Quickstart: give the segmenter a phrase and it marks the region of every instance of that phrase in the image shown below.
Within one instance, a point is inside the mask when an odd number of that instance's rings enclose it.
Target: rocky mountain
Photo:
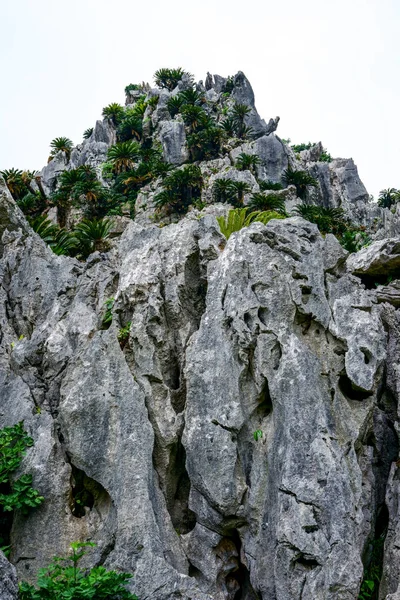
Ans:
[[[89,540],[97,543],[86,562],[134,574],[129,587],[142,600],[311,600],[400,599],[400,473],[399,468],[400,250],[398,213],[372,203],[351,159],[328,159],[321,143],[298,152],[277,136],[278,117],[266,123],[257,113],[250,81],[240,72],[232,78],[209,75],[196,85],[184,72],[174,87],[128,86],[126,115],[142,102],[141,132],[131,137],[142,157],[120,171],[110,149],[121,143],[121,123],[108,116],[97,123],[85,141],[69,151],[59,151],[31,184],[38,199],[43,188],[41,212],[69,229],[91,210],[93,219],[111,215],[113,229],[106,245],[84,257],[77,251],[58,254],[29,226],[39,207],[25,204],[17,191],[0,177],[0,428],[22,422],[34,441],[19,472],[29,473],[45,502],[25,515],[16,511],[9,525],[10,563],[1,555],[0,596],[5,600],[17,598],[16,578],[33,582],[54,555],[64,555],[73,540]],[[66,204],[56,195],[64,185],[63,174],[92,166],[103,189],[123,193],[117,208],[105,209],[81,190],[77,202]],[[280,209],[267,223],[255,222],[225,237],[217,220],[235,206],[249,206],[260,192],[267,198],[264,210]],[[369,240],[357,253],[344,248],[345,230],[330,222],[332,233],[299,215],[299,206],[329,208],[357,242]],[[190,166],[199,170],[196,183],[174,192],[167,179]],[[217,195],[218,179],[245,183],[248,187],[227,188],[230,196]],[[310,175],[306,187],[287,182],[291,172]],[[152,149],[152,172],[137,171]],[[243,155],[258,157],[242,169]]]

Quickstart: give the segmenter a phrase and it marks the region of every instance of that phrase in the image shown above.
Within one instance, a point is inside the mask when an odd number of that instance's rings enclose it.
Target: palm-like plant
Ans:
[[[193,105],[199,105],[201,104],[203,99],[200,93],[196,90],[193,88],[189,88],[189,89],[182,91],[179,95],[182,99],[184,103],[190,104]]]
[[[222,234],[228,239],[232,233],[236,232],[256,221],[266,224],[273,219],[281,219],[285,218],[283,215],[273,211],[257,212],[248,213],[248,208],[237,208],[229,211],[227,217],[221,216],[217,218],[220,228]]]
[[[265,180],[267,181],[262,180],[258,180],[258,183],[261,191],[272,190],[282,190],[283,188],[282,184],[278,182],[274,182],[271,180]]]
[[[268,194],[260,193],[252,193],[248,206],[251,211],[275,211],[285,215],[285,203],[283,199],[280,195],[272,193]]]
[[[163,191],[154,198],[155,203],[158,208],[165,207],[175,212],[182,213],[186,212],[188,207],[192,204],[192,202],[200,197],[201,189],[203,184],[203,180],[201,170],[197,165],[189,165],[181,169],[177,169],[165,178],[163,184]]]
[[[113,165],[116,174],[132,169],[139,156],[140,151],[140,147],[137,142],[131,141],[124,141],[111,146],[108,151],[108,159]]]
[[[54,242],[54,239],[58,229],[45,215],[40,215],[30,220],[30,224],[33,230],[49,245]]]
[[[43,201],[39,193],[36,192],[32,193],[29,192],[21,198],[16,200],[17,204],[21,210],[25,215],[33,215],[38,212],[39,212],[42,207]]]
[[[235,135],[235,131],[236,127],[235,121],[232,116],[228,116],[222,121],[221,126],[228,136],[232,137]]]
[[[185,102],[181,94],[172,97],[168,99],[167,106],[169,112],[172,118],[181,111],[182,106],[186,103]]]
[[[24,171],[23,171],[21,175],[21,179],[24,185],[27,189],[29,193],[34,194],[35,192],[31,184],[32,180],[34,180],[36,174],[32,171],[26,170]]]
[[[181,109],[181,112],[185,125],[189,127],[192,133],[201,127],[204,127],[207,122],[208,124],[208,116],[205,112],[200,106],[188,104],[184,104]]]
[[[252,129],[246,126],[245,121],[245,117],[248,116],[252,109],[246,105],[237,103],[233,106],[231,115],[234,123],[235,132],[238,138],[242,139],[252,133]]]
[[[25,190],[25,186],[23,182],[22,175],[23,171],[13,168],[0,171],[0,173],[3,177],[10,192],[14,199],[15,200],[19,199],[23,194]]]
[[[342,208],[327,208],[320,206],[303,203],[295,207],[294,212],[305,219],[317,225],[321,233],[333,233],[336,235],[342,235],[346,228],[346,224],[344,220],[344,212]]]
[[[140,140],[142,135],[142,129],[143,125],[141,117],[131,111],[127,111],[126,115],[119,125],[117,131],[118,140],[123,141],[128,141],[134,139]]]
[[[395,188],[388,188],[380,191],[379,194],[378,201],[378,205],[383,208],[389,208],[393,205],[400,200],[400,191]]]
[[[219,178],[214,181],[212,192],[213,198],[215,202],[228,202],[232,200],[236,193],[235,189],[232,185],[233,181],[230,179],[225,179]]]
[[[63,137],[59,137],[52,140],[50,146],[51,150],[49,160],[51,160],[57,153],[61,151],[65,153],[67,160],[69,160],[73,146],[73,142],[69,138]]]
[[[91,220],[83,219],[76,227],[74,233],[79,245],[79,253],[82,257],[86,257],[91,253],[95,251],[106,251],[109,247],[108,240],[112,223],[107,219],[95,219]]]
[[[221,143],[225,135],[223,130],[219,127],[212,123],[212,124],[206,122],[204,127],[198,131],[187,135],[187,142],[191,157],[192,160],[211,160],[218,157],[220,151]]]
[[[243,152],[237,156],[235,165],[237,169],[242,171],[247,170],[254,172],[260,163],[260,159],[257,155],[253,154],[247,154]]]
[[[118,125],[124,116],[125,111],[123,106],[117,103],[112,103],[104,107],[102,112],[102,116],[108,119],[114,126]]]
[[[283,173],[283,180],[286,186],[291,185],[295,185],[298,197],[304,200],[306,196],[309,187],[318,187],[318,181],[306,171],[294,170],[289,166]]]
[[[170,91],[174,89],[185,74],[185,71],[181,68],[170,69],[166,68],[163,68],[156,71],[154,75],[154,81],[158,87],[165,88]]]
[[[84,131],[83,136],[84,139],[89,139],[91,136],[93,132],[94,128],[92,127],[93,128],[89,128]]]
[[[142,119],[145,113],[148,103],[144,100],[145,96],[144,96],[140,98],[139,98],[134,105],[130,110],[131,113],[141,118]]]
[[[244,197],[244,195],[249,193],[250,191],[251,193],[251,187],[247,182],[241,181],[232,181],[232,188],[236,194],[235,205],[236,203],[239,207],[243,205]]]

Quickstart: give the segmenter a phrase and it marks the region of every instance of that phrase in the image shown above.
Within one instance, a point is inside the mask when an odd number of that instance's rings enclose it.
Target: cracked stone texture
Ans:
[[[0,550],[0,598],[3,600],[17,600],[18,596],[18,588],[16,572],[15,568],[9,562]]]
[[[65,554],[72,540],[93,540],[97,545],[85,561],[134,573],[130,587],[141,600],[238,600],[357,600],[370,543],[380,530],[387,531],[380,599],[397,599],[400,574],[398,550],[399,530],[398,411],[400,344],[395,285],[376,289],[369,279],[398,270],[397,239],[380,241],[349,257],[332,234],[322,238],[316,226],[298,218],[256,223],[225,240],[214,217],[226,211],[226,205],[208,206],[203,212],[193,211],[180,221],[162,227],[146,222],[126,222],[110,253],[93,253],[85,263],[55,254],[31,230],[0,179],[0,428],[22,420],[35,443],[24,459],[20,472],[33,473],[33,483],[46,501],[27,516],[16,513],[11,531],[12,559],[20,578],[34,581],[38,569],[47,565],[53,556]],[[291,154],[273,133],[250,143],[249,149],[265,156],[262,177],[278,180]],[[246,179],[257,190],[252,173],[235,171],[228,158],[203,164],[208,202],[216,168],[225,177]],[[100,122],[90,140],[75,151],[80,157],[87,144],[110,144]],[[103,323],[106,299],[114,298],[112,324],[107,328]],[[168,95],[161,94],[154,120],[161,119]],[[129,338],[118,342],[119,330],[128,326]],[[237,85],[253,104],[248,86]],[[214,75],[214,92],[225,83]],[[46,176],[49,187],[58,158]],[[361,202],[354,182],[354,201]]]

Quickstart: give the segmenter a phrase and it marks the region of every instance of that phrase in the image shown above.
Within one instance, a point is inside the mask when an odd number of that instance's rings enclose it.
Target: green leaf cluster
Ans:
[[[26,513],[31,509],[41,504],[44,499],[38,492],[32,488],[32,476],[28,474],[23,475],[16,480],[12,480],[12,475],[19,467],[27,449],[33,445],[33,440],[24,429],[22,421],[17,424],[0,430],[0,509],[4,512],[12,511],[18,508],[21,512]]]
[[[20,582],[19,587],[19,600],[137,600],[137,596],[129,592],[126,587],[132,577],[130,574],[113,571],[109,571],[102,566],[94,567],[90,569],[84,569],[79,566],[79,562],[86,553],[85,548],[96,546],[90,542],[75,542],[71,544],[72,554],[69,558],[54,557],[52,563],[46,568],[39,571],[36,587],[26,582]]]
[[[297,196],[303,200],[306,198],[309,187],[317,187],[318,183],[316,179],[309,173],[307,171],[299,170],[295,170],[289,167],[283,172],[283,180],[286,186],[290,185],[294,185],[296,189]]]
[[[189,73],[185,72],[182,68],[178,67],[173,69],[166,68],[162,68],[156,71],[154,75],[154,79],[155,83],[158,87],[164,88],[170,91],[172,91],[182,79],[182,77],[186,74],[192,77]]]
[[[188,165],[183,168],[175,170],[164,179],[163,184],[163,191],[155,196],[154,201],[158,209],[165,207],[171,212],[186,213],[189,206],[196,200],[200,198],[201,190],[203,183],[203,179],[201,169],[195,165]]]
[[[257,221],[266,224],[273,219],[282,219],[286,217],[274,211],[268,211],[262,212],[260,211],[248,213],[248,208],[237,208],[229,211],[228,215],[225,217],[223,216],[217,217],[221,232],[227,239],[235,232],[240,230],[244,227],[248,226],[252,223]]]

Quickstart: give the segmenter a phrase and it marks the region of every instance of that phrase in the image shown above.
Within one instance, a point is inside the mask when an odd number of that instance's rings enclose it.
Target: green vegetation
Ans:
[[[250,198],[248,206],[251,211],[265,211],[272,210],[281,213],[282,215],[286,215],[285,207],[285,203],[283,198],[280,194],[272,193],[267,194],[262,192],[260,193],[253,193]]]
[[[114,171],[117,174],[131,170],[134,166],[139,155],[140,147],[138,143],[133,141],[123,141],[111,146],[108,151],[107,156],[109,162],[113,165]]]
[[[252,171],[250,172],[255,173],[257,167],[261,162],[259,158],[256,154],[249,155],[243,152],[237,157],[235,165],[237,169],[242,171],[247,170]]]
[[[34,442],[24,429],[23,421],[13,426],[6,427],[0,430],[0,546],[4,547],[9,541],[9,533],[12,522],[12,512],[17,509],[24,514],[28,513],[32,509],[40,505],[44,499],[37,490],[32,488],[32,475],[28,474],[23,475],[17,479],[13,479],[13,474],[19,467],[28,448],[33,446]]]
[[[372,549],[367,566],[364,569],[363,579],[359,593],[358,600],[376,600],[378,597],[380,581],[381,581],[383,569],[383,561],[384,545],[386,530],[383,534],[372,542]]]
[[[297,206],[294,210],[298,215],[311,222],[316,224],[321,232],[325,234],[330,233],[341,236],[346,229],[346,224],[344,220],[344,212],[342,208],[327,208],[320,206],[303,203]]]
[[[380,191],[379,194],[378,201],[378,205],[383,208],[390,208],[397,203],[400,199],[400,191],[395,188],[388,188]]]
[[[130,91],[136,91],[140,89],[140,86],[137,84],[133,84],[131,83],[126,86],[124,90],[126,95],[128,95]]]
[[[283,180],[286,186],[291,185],[295,185],[297,194],[297,196],[303,200],[306,198],[309,187],[317,187],[318,183],[316,179],[310,175],[307,171],[295,170],[289,167],[283,172]]]
[[[322,162],[326,162],[330,163],[333,160],[331,155],[325,150],[320,154],[319,161]]]
[[[83,134],[83,137],[85,140],[90,138],[94,130],[94,128],[93,127],[85,130]]]
[[[345,249],[351,253],[359,251],[363,247],[367,246],[371,243],[371,239],[363,227],[355,228],[356,227],[347,226],[347,228],[342,234],[339,240],[341,244]]]
[[[220,228],[222,234],[228,239],[232,233],[238,231],[254,222],[258,221],[266,224],[273,219],[284,219],[283,215],[273,211],[257,212],[248,213],[248,208],[237,208],[229,211],[227,217],[221,216],[217,218]]]
[[[262,430],[258,429],[253,433],[254,440],[257,442],[262,438],[263,434]]]
[[[123,349],[126,345],[128,341],[130,332],[131,322],[128,322],[124,327],[120,328],[118,333],[117,338],[120,344],[121,349]]]
[[[303,143],[295,145],[291,145],[291,147],[295,153],[298,153],[305,150],[308,150],[316,144],[309,142],[307,143]]]
[[[163,68],[156,71],[154,75],[154,79],[155,83],[158,87],[164,88],[170,91],[174,89],[185,74],[192,76],[181,68],[170,69],[166,68]]]
[[[271,180],[267,180],[265,181],[261,180],[257,180],[260,188],[260,191],[268,191],[273,190],[277,191],[283,189],[283,185],[279,182],[274,182]]]
[[[112,310],[114,305],[115,299],[113,298],[109,298],[104,302],[105,312],[102,321],[102,327],[103,329],[107,329],[111,326],[113,316],[112,315]]]
[[[156,206],[160,209],[164,207],[169,211],[177,212],[182,214],[186,213],[188,208],[195,200],[200,198],[201,189],[203,184],[203,180],[200,168],[195,165],[189,165],[181,169],[177,169],[165,178],[163,182],[163,191],[158,194],[154,199]]]
[[[86,548],[96,546],[91,542],[73,542],[71,546],[72,554],[66,558],[54,557],[52,563],[46,568],[40,570],[37,579],[37,587],[22,581],[19,586],[19,600],[137,600],[136,596],[128,591],[126,587],[132,577],[130,574],[113,571],[108,571],[102,566],[85,569],[79,566],[79,562],[86,553]]]
[[[109,244],[107,241],[110,235],[111,223],[108,219],[95,219],[89,220],[83,219],[76,227],[74,233],[78,241],[79,254],[84,257],[86,257],[93,252],[97,251],[102,252],[109,250]]]
[[[124,116],[125,110],[123,106],[117,103],[112,103],[104,107],[102,112],[102,116],[108,119],[114,126],[118,125]]]
[[[50,144],[51,152],[50,151],[49,162],[57,153],[61,151],[65,153],[67,160],[69,160],[71,152],[73,148],[73,142],[69,138],[63,137],[58,137],[53,140]]]
[[[225,179],[219,178],[214,181],[212,190],[213,198],[214,202],[230,202],[235,194],[235,190],[232,186],[232,179]]]

